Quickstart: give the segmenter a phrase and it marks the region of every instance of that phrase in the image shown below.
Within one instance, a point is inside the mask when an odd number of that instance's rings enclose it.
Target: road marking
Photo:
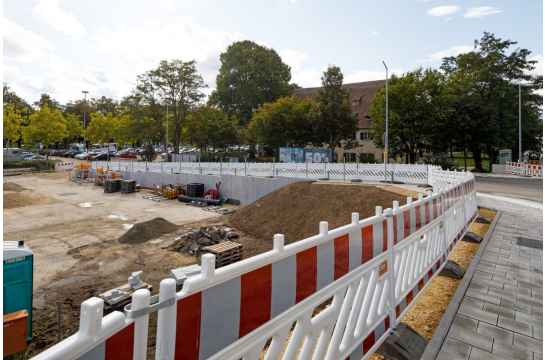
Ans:
[[[498,195],[494,194],[489,194],[480,192],[476,192],[478,197],[486,198],[512,203],[518,205],[520,205],[534,208],[538,209],[543,210],[543,204],[535,201],[527,200],[511,197]]]

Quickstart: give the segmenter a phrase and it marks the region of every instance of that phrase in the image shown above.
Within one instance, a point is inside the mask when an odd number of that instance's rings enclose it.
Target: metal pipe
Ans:
[[[389,123],[388,96],[388,69],[384,61],[383,62],[383,63],[386,69],[386,121],[385,148],[385,183],[386,185],[387,177],[386,170],[389,157],[388,140],[389,133],[388,129],[389,127]]]

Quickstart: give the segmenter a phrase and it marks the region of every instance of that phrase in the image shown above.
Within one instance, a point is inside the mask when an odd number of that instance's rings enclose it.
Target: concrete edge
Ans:
[[[495,228],[502,213],[502,210],[490,209],[498,212],[495,217],[480,246],[457,289],[437,327],[424,352],[421,359],[435,359],[438,355],[438,354],[450,328],[455,316],[469,286],[483,253]]]

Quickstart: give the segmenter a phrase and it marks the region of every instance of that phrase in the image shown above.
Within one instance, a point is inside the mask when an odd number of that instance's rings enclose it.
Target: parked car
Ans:
[[[128,151],[124,151],[120,153],[119,157],[122,158],[134,158],[138,157],[133,153],[135,152]]]
[[[91,160],[92,157],[100,153],[94,152],[88,152],[84,157],[83,159],[86,160]]]
[[[45,160],[47,156],[41,155],[37,154],[39,155],[35,155],[31,157],[29,157],[25,159],[24,160],[24,161],[39,160]]]
[[[87,152],[83,152],[79,154],[77,154],[73,157],[76,159],[78,159],[83,160],[89,153]]]
[[[108,158],[108,154],[105,152],[101,152],[103,153],[100,153],[91,157],[92,162],[93,161],[100,160],[107,160]]]
[[[31,153],[23,153],[22,156],[23,156],[23,160],[25,160],[29,158],[33,157],[37,154]]]

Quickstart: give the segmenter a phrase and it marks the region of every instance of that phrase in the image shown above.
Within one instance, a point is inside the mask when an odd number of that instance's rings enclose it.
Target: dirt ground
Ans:
[[[34,252],[33,340],[29,345],[29,355],[32,356],[55,344],[57,337],[57,304],[62,304],[61,335],[63,339],[78,331],[80,302],[125,283],[133,271],[143,270],[142,280],[153,286],[153,294],[157,293],[160,281],[168,277],[171,269],[200,262],[198,258],[169,250],[175,236],[187,231],[187,227],[221,225],[233,227],[242,236],[236,241],[244,245],[245,259],[272,249],[272,236],[279,231],[258,221],[252,226],[260,230],[247,233],[229,216],[221,216],[182,204],[175,200],[158,202],[142,199],[148,190],[132,194],[107,193],[92,184],[79,184],[68,180],[68,173],[48,173],[7,177],[4,181],[4,201],[4,227],[4,240],[14,241],[23,240]],[[358,211],[362,219],[374,214],[376,204],[391,208],[393,199],[406,204],[406,196],[372,186],[341,184],[299,183],[282,189],[274,197],[292,199],[291,208],[282,201],[270,201],[270,195],[247,207],[234,207],[242,216],[252,219],[264,217],[266,221],[280,224],[286,220],[287,211],[293,211],[303,221],[293,223],[285,232],[288,243],[316,234],[318,221],[329,221],[331,229],[349,223],[351,212]],[[137,223],[164,223],[157,218],[163,218],[174,225],[173,231],[143,243],[121,243],[117,240]],[[150,317],[150,339],[148,357],[154,358],[156,314]],[[319,212],[316,208],[337,209]],[[300,205],[294,207],[293,199]]]

